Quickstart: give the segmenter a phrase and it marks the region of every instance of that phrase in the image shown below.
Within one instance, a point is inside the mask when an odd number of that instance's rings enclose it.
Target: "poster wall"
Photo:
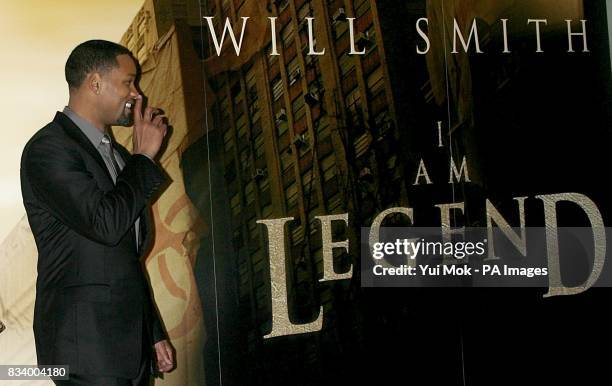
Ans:
[[[611,47],[610,5],[606,1],[380,0],[206,0],[194,1],[146,0],[120,39],[141,64],[140,88],[152,104],[162,107],[172,128],[159,162],[172,181],[153,206],[156,240],[145,261],[158,307],[178,356],[177,367],[156,385],[329,385],[371,382],[378,384],[488,384],[539,378],[548,381],[586,375],[610,380],[609,366],[598,366],[611,338],[606,307],[612,282],[608,245],[611,191],[606,182],[610,139]],[[418,244],[452,248],[410,258],[408,244],[416,255]],[[131,148],[131,130],[114,128],[115,140]],[[476,248],[458,258],[456,251],[470,240]],[[34,277],[19,281],[33,286]]]

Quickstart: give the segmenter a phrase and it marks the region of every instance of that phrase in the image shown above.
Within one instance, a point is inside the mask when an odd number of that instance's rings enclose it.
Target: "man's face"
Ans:
[[[104,123],[108,125],[129,126],[133,125],[133,111],[135,103],[135,97],[139,94],[134,84],[136,77],[136,65],[133,58],[128,55],[120,55],[116,57],[118,65],[101,76],[101,85],[98,103],[100,115]]]

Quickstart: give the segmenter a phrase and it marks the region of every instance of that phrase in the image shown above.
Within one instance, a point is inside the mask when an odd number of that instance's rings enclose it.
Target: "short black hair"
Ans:
[[[66,80],[70,88],[79,88],[87,74],[95,71],[102,72],[109,71],[119,65],[115,57],[126,54],[132,56],[131,52],[125,47],[113,42],[102,40],[90,40],[76,46],[68,57],[65,67],[65,74]]]

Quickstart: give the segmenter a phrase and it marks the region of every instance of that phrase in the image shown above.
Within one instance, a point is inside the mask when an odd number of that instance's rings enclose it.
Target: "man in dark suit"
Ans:
[[[37,132],[26,145],[21,159],[21,180],[24,203],[39,254],[34,317],[34,332],[39,365],[69,365],[70,380],[55,383],[70,385],[148,385],[152,358],[161,372],[170,371],[174,365],[173,353],[156,310],[140,259],[152,237],[147,206],[166,179],[155,159],[167,130],[165,119],[156,108],[147,107],[144,111],[142,97],[136,89],[137,65],[129,50],[112,42],[93,40],[81,44],[72,51],[66,63],[66,77],[69,87],[69,102],[63,113],[58,111],[53,121]],[[131,155],[108,135],[110,125],[130,126],[133,122],[133,151]]]

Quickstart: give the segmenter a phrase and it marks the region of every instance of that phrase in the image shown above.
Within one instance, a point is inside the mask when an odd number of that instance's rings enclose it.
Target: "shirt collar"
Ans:
[[[105,133],[102,132],[86,120],[73,111],[67,106],[63,109],[63,113],[69,117],[86,136],[96,148],[100,145],[103,137]]]

